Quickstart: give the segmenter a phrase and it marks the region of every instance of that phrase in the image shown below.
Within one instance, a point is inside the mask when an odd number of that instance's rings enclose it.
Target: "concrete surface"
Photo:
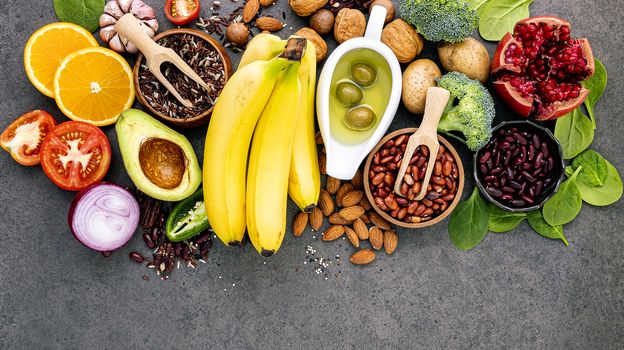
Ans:
[[[28,168],[17,165],[4,151],[0,155],[0,216],[2,240],[0,252],[0,348],[200,348],[328,349],[351,348],[439,349],[621,349],[624,345],[624,225],[622,201],[604,209],[585,205],[577,219],[565,228],[570,247],[534,234],[525,223],[511,234],[489,234],[480,246],[470,252],[457,251],[449,241],[445,223],[419,231],[400,230],[400,244],[394,256],[380,255],[376,262],[367,267],[353,267],[346,260],[351,250],[347,241],[326,243],[309,231],[297,240],[289,233],[279,254],[267,260],[258,255],[249,244],[242,249],[226,249],[217,242],[207,263],[194,270],[176,270],[169,281],[160,281],[144,267],[128,260],[127,253],[136,249],[147,252],[139,235],[108,259],[85,248],[70,235],[65,214],[74,194],[55,187],[38,167]],[[573,22],[573,35],[590,38],[595,55],[603,61],[609,73],[609,86],[597,108],[598,126],[593,147],[622,171],[624,167],[622,136],[624,132],[622,98],[624,93],[622,1],[541,0],[531,5],[532,15],[558,15]],[[48,110],[60,121],[65,120],[53,102],[31,86],[22,67],[22,49],[29,35],[42,25],[55,21],[51,0],[27,2],[0,1],[0,77],[0,125],[2,129],[23,112],[37,108]],[[114,150],[113,163],[105,180],[130,185],[120,157],[113,127],[106,128]],[[307,245],[317,250],[316,256],[332,260],[326,274],[317,275],[310,263],[305,265]],[[295,28],[304,23],[288,11],[284,0],[266,11],[281,18],[282,9],[287,11],[289,26]],[[391,129],[417,125],[420,120],[401,109]],[[205,128],[186,132],[201,158]],[[147,1],[158,8],[160,24],[169,26],[162,12],[163,1]],[[503,106],[499,106],[498,119],[514,118]],[[202,0],[203,15],[209,14],[209,1]],[[225,10],[239,5],[222,0]],[[429,44],[425,56],[433,56],[433,45]],[[294,32],[285,27],[282,36]],[[474,185],[469,179],[465,193]],[[466,149],[459,146],[468,162]],[[144,273],[152,278],[144,282]]]

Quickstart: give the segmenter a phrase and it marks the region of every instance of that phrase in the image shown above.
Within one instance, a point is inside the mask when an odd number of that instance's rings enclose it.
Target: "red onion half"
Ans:
[[[112,251],[124,245],[134,234],[138,226],[140,210],[138,202],[130,192],[123,188],[113,184],[100,183],[89,186],[78,193],[70,206],[68,218],[71,230],[76,239],[89,248],[99,251]]]

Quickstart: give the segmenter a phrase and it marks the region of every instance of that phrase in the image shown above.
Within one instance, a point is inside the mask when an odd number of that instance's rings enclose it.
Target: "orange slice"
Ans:
[[[94,47],[98,46],[96,39],[85,29],[75,24],[63,22],[56,22],[44,26],[33,33],[27,42],[24,51],[24,66],[28,77],[32,84],[41,92],[47,96],[54,97],[53,86],[53,81],[56,70],[63,59],[72,52],[88,47]]]
[[[70,119],[87,122],[97,126],[110,125],[116,121],[120,113],[131,107],[135,98],[135,94],[131,68],[125,59],[114,51],[99,47],[92,47],[79,50],[69,55],[62,61],[57,70],[54,79],[54,92],[57,104],[61,111]]]

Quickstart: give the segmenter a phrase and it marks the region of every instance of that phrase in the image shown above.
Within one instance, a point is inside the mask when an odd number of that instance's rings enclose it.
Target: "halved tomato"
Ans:
[[[167,17],[172,23],[176,25],[181,26],[185,25],[193,21],[198,17],[200,10],[200,5],[198,0],[167,0],[165,6],[165,13]]]
[[[0,136],[0,146],[8,152],[15,161],[22,165],[29,166],[33,166],[40,163],[40,150],[42,142],[49,133],[55,127],[56,122],[50,114],[41,110],[35,110],[24,114],[11,123],[3,132]]]
[[[100,181],[106,174],[110,164],[111,156],[110,144],[105,134],[97,127],[85,122],[77,121],[69,121],[57,125],[44,141],[41,148],[41,163],[44,171],[50,180],[63,189],[73,191],[78,191],[92,184]]]

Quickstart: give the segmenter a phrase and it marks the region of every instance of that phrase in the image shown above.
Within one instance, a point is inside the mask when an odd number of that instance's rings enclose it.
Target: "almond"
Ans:
[[[351,220],[347,220],[342,217],[339,213],[334,213],[329,216],[329,221],[331,224],[346,225],[350,225],[354,222]]]
[[[264,16],[266,17],[261,17],[256,20],[256,27],[260,29],[261,30],[265,30],[271,32],[277,31],[283,28],[283,23],[279,20],[275,18],[271,17],[268,17]]]
[[[366,224],[370,224],[371,223],[369,217],[370,216],[366,213],[364,214],[359,218]]]
[[[321,210],[317,207],[315,207],[309,215],[309,223],[312,229],[316,231],[317,231],[322,227],[323,223],[323,214]]]
[[[318,154],[319,164],[319,170],[322,175],[327,175],[326,166],[326,156],[324,153],[320,153]]]
[[[326,189],[331,195],[336,194],[341,184],[340,180],[330,176],[328,176],[326,182]]]
[[[358,251],[351,255],[349,259],[351,263],[355,264],[356,265],[364,265],[369,263],[375,260],[375,253],[373,250],[366,248],[368,249],[362,249]]]
[[[372,207],[369,201],[366,197],[363,197],[359,204],[361,206],[367,211],[372,209]]]
[[[351,183],[355,189],[361,189],[363,186],[363,177],[362,172],[359,168],[356,173],[352,179],[351,178]]]
[[[387,254],[392,254],[396,248],[398,244],[398,237],[395,231],[393,230],[386,230],[384,233],[384,248]]]
[[[359,190],[353,190],[347,193],[346,193],[342,199],[342,204],[346,207],[356,205],[360,203],[363,198],[363,192]]]
[[[354,247],[359,248],[359,243],[360,245],[359,239],[357,235],[353,229],[349,227],[345,227],[345,232],[346,236],[350,242]]]
[[[336,203],[338,207],[346,206],[348,205],[344,205],[343,200],[345,195],[350,192],[353,188],[352,184],[347,182],[348,183],[343,183],[338,190],[336,194]],[[358,204],[356,203],[352,203],[354,204],[349,204],[351,205]]]
[[[259,2],[261,6],[266,7],[268,7],[275,3],[273,2],[276,0],[260,0]]]
[[[372,226],[369,232],[369,241],[374,249],[379,250],[382,248],[384,241],[384,236],[383,232],[379,227],[375,226]]]
[[[319,206],[324,216],[328,217],[334,212],[335,206],[330,194],[325,190],[321,190],[320,192],[319,201]]]
[[[332,241],[337,239],[342,236],[345,232],[345,227],[341,225],[331,225],[323,234],[323,241]]]
[[[257,14],[259,10],[260,6],[259,0],[248,0],[244,6],[243,8],[242,17],[244,23],[249,23]]]
[[[369,237],[369,231],[365,223],[360,219],[356,219],[353,223],[353,228],[356,234],[360,240],[367,240]]]
[[[339,213],[341,217],[345,219],[345,220],[352,221],[358,218],[365,213],[365,209],[360,206],[356,205],[347,207],[341,209]]]
[[[293,232],[294,236],[298,237],[301,236],[307,226],[308,222],[308,214],[304,212],[300,212],[302,213],[297,214],[293,222]]]
[[[382,217],[377,213],[373,211],[370,211],[369,214],[370,221],[375,225],[382,229],[383,230],[389,230],[391,227],[389,223]]]

